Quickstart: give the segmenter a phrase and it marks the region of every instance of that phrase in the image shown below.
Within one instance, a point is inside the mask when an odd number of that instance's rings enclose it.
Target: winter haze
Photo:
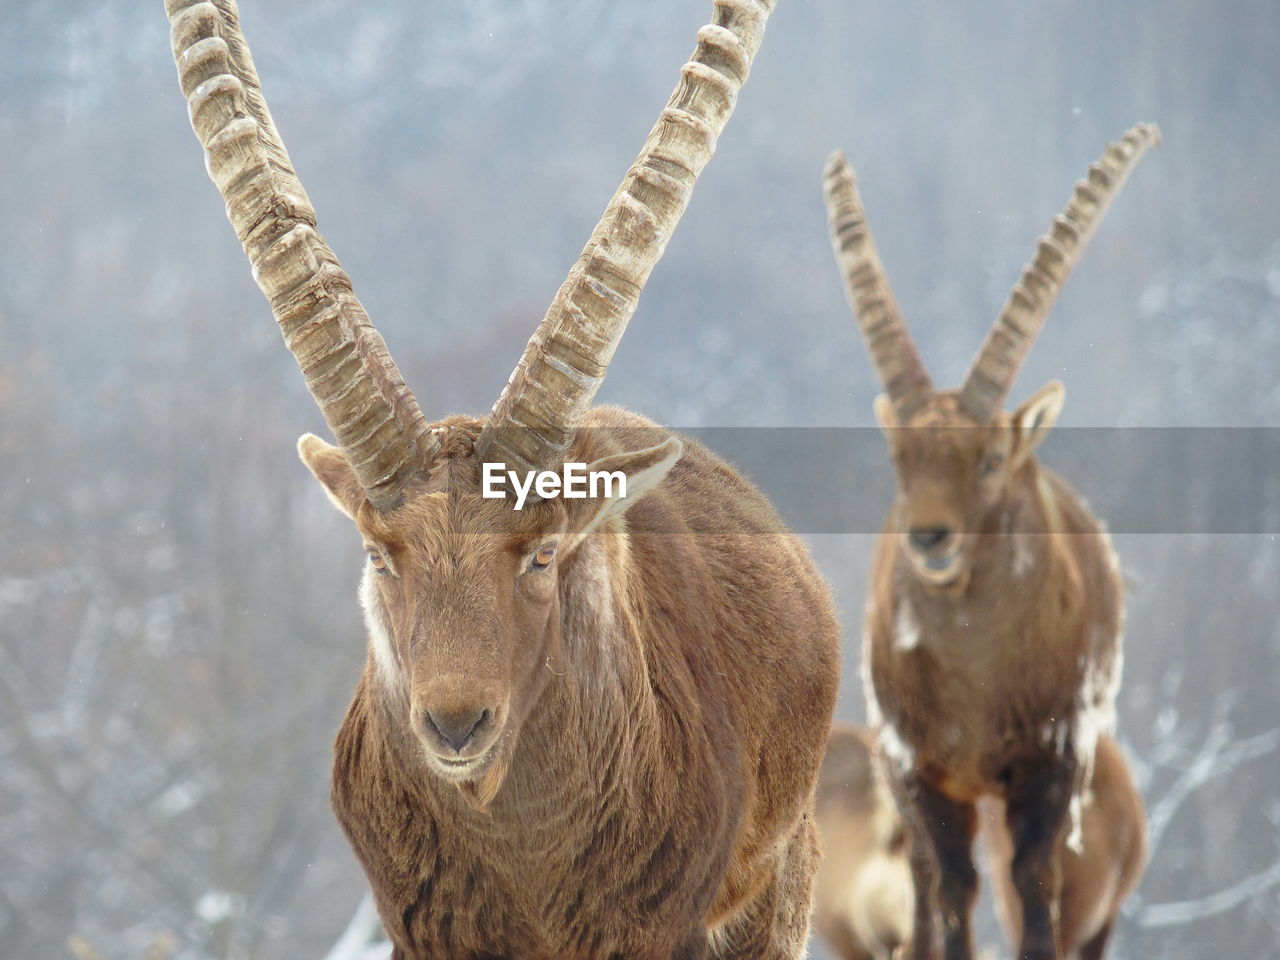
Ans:
[[[780,0],[751,80],[619,350],[601,396],[679,428],[767,428],[721,452],[742,463],[798,428],[870,428],[877,384],[846,306],[828,242],[820,190],[824,157],[841,147],[854,163],[888,274],[936,382],[956,386],[1019,270],[1089,164],[1134,121],[1157,121],[1165,142],[1140,165],[1075,273],[1013,390],[1013,403],[1056,376],[1069,396],[1058,431],[1041,449],[1105,515],[1143,511],[1144,524],[1111,523],[1131,590],[1118,726],[1149,805],[1152,861],[1118,928],[1113,957],[1197,960],[1213,953],[1270,956],[1280,939],[1280,514],[1275,507],[1280,458],[1196,439],[1177,457],[1142,456],[1154,434],[1211,438],[1247,426],[1263,438],[1280,425],[1280,9],[1274,0],[1123,0],[873,3],[868,0]],[[328,750],[365,656],[355,592],[362,544],[295,457],[297,435],[325,430],[206,177],[178,88],[161,0],[0,1],[0,864],[0,956],[20,960],[71,957],[89,945],[108,960],[136,960],[160,938],[179,960],[325,958],[356,911],[366,884],[328,809]],[[671,90],[711,0],[369,0],[240,0],[265,92],[328,238],[428,415],[487,410]],[[803,525],[843,610],[847,642],[842,718],[863,719],[856,661],[873,523]],[[860,443],[872,452],[838,486],[874,519],[888,507],[889,468],[871,431],[831,429],[804,434]],[[780,457],[750,469],[781,504],[804,502],[812,465]],[[1122,428],[1133,439],[1080,474],[1055,455],[1092,441],[1071,428]],[[1197,514],[1207,498],[1234,502],[1230,525]],[[1239,487],[1214,480],[1235,470],[1251,480]]]

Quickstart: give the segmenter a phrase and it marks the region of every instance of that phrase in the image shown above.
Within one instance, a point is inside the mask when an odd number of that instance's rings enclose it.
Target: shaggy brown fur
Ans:
[[[339,450],[310,437],[300,443],[303,457],[340,506],[354,517],[372,557],[362,594],[371,635],[369,659],[335,746],[334,807],[369,877],[398,960],[438,958],[799,957],[806,940],[816,851],[811,801],[837,686],[838,630],[827,591],[807,552],[748,481],[702,447],[619,409],[590,411],[568,459],[627,471],[628,499],[620,504],[555,498],[515,512],[508,501],[481,499],[474,443],[483,422],[459,417],[440,424],[441,453],[427,480],[396,510],[382,515],[369,507]],[[465,747],[451,752],[424,718],[465,709],[490,711]],[[550,544],[556,548],[549,567],[536,568]]]
[[[1097,735],[1110,729],[1119,674],[1122,589],[1118,566],[1106,533],[1065,483],[1038,464],[1032,451],[1056,419],[1062,400],[1062,386],[1051,383],[1013,414],[1001,414],[992,425],[977,425],[959,409],[954,392],[935,393],[907,425],[899,425],[887,400],[876,405],[892,449],[900,489],[875,554],[864,656],[869,705],[912,844],[912,866],[917,898],[910,956],[922,960],[934,956],[936,904],[948,960],[966,960],[972,953],[969,919],[978,886],[970,849],[977,823],[974,802],[985,794],[1003,798],[1013,839],[1012,882],[1021,897],[1023,933],[1019,955],[1026,960],[1052,960],[1060,955],[1054,919],[1061,871],[1057,854],[1064,833],[1079,826],[1079,800],[1089,775]]]
[[[817,816],[823,857],[815,884],[815,927],[841,960],[886,960],[910,937],[913,893],[907,846],[896,807],[877,779],[869,730],[841,726],[832,731],[817,793]],[[1140,880],[1145,858],[1145,819],[1142,803],[1118,743],[1103,735],[1098,740],[1093,777],[1083,797],[1081,847],[1075,850],[1064,835],[1057,850],[1062,872],[1059,929],[1064,956],[1081,960],[1101,960],[1120,906]],[[982,831],[986,843],[1001,923],[1012,945],[1021,940],[1021,902],[1011,880],[1013,849],[1001,803],[989,800],[980,804]]]

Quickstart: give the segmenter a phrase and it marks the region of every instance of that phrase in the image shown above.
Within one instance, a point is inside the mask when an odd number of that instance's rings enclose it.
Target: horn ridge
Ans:
[[[563,462],[577,425],[594,398],[645,285],[686,208],[698,176],[709,161],[758,50],[775,0],[715,0],[712,22],[698,30],[696,48],[659,118],[532,337],[500,396],[476,445],[481,459],[529,469],[551,469]]]
[[[878,254],[858,189],[855,174],[842,152],[837,151],[828,159],[824,173],[824,191],[833,250],[844,279],[846,296],[860,328],[868,353],[900,421],[906,423],[932,392],[932,384],[898,306]]]
[[[1160,132],[1154,124],[1140,122],[1128,130],[1121,139],[1108,145],[1100,160],[1090,165],[1086,178],[1077,182],[1065,209],[1054,221],[1049,234],[1039,239],[1035,256],[1024,269],[971,366],[959,393],[959,406],[978,423],[990,423],[1001,408],[1020,367],[1063,286],[1116,195],[1146,151],[1160,142]]]
[[[401,504],[404,486],[430,463],[439,447],[422,413],[354,292],[349,278],[317,230],[315,210],[295,172],[269,112],[233,0],[166,0],[173,52],[193,128],[206,153],[206,168],[225,201],[227,214],[252,266],[253,277],[268,299],[283,336],[298,363],[308,387],[373,506],[382,512]]]

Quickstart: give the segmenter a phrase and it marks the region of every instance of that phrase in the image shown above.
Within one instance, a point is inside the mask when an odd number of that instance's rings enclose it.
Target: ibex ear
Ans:
[[[335,506],[354,520],[359,507],[366,502],[364,491],[341,449],[311,434],[304,434],[298,441],[297,448],[300,457],[323,487]]]
[[[585,535],[610,519],[623,513],[661,482],[683,453],[683,445],[679,439],[673,436],[652,447],[605,456],[587,466],[588,475],[597,473],[618,474],[625,478],[625,494],[621,493],[621,485],[614,482],[611,496],[601,496],[587,500],[583,509],[591,511],[581,529],[581,535]]]
[[[1013,456],[1016,465],[1025,459],[1054,426],[1061,411],[1065,398],[1065,390],[1061,382],[1055,380],[1048,383],[1016,410],[1011,417],[1015,433]]]
[[[900,436],[898,429],[900,425],[896,411],[890,398],[887,394],[881,393],[875,398],[873,408],[876,419],[888,443],[889,449],[892,454],[896,455],[895,436]]]
[[[878,423],[887,436],[892,437],[891,431],[899,426],[898,419],[891,400],[888,395],[882,393],[875,398],[873,406],[874,413]]]

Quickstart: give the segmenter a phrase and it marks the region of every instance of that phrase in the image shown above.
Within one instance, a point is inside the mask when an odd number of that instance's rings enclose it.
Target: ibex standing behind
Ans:
[[[909,834],[916,901],[910,956],[922,960],[935,955],[935,911],[941,915],[946,960],[965,960],[972,955],[970,916],[978,885],[970,851],[976,825],[975,800],[988,793],[1004,799],[1013,845],[1012,882],[1021,900],[1023,960],[1047,960],[1060,956],[1055,922],[1060,873],[1056,854],[1062,833],[1079,824],[1078,806],[1098,735],[1112,727],[1121,660],[1122,584],[1109,538],[1069,486],[1037,463],[1033,450],[1053,426],[1062,405],[1063,386],[1051,382],[1010,415],[1000,409],[1016,372],[1085,243],[1133,165],[1159,135],[1152,125],[1138,125],[1093,165],[1021,277],[959,391],[935,391],[905,327],[871,239],[852,172],[839,154],[827,164],[826,191],[833,241],[849,297],[886,394],[877,399],[876,414],[889,439],[899,489],[874,555],[863,670],[870,713]]]
[[[870,731],[837,725],[832,731],[819,780],[816,805],[822,857],[815,884],[814,927],[841,960],[889,960],[910,937],[914,895],[907,844],[897,807],[878,774]],[[1146,852],[1144,806],[1119,745],[1109,735],[1098,736],[1092,779],[1082,795],[1080,843],[1066,833],[1059,839],[1058,859],[1061,869],[1059,933],[1063,956],[1085,960],[1102,959],[1121,905],[1141,878]],[[979,805],[1000,920],[1011,945],[1021,941],[1021,901],[1011,882],[1012,844],[1001,803],[986,797]]]
[[[181,84],[214,181],[285,337],[340,446],[304,435],[299,453],[338,507],[355,522],[369,557],[360,591],[369,637],[367,664],[337,738],[332,793],[335,810],[368,876],[397,960],[437,958],[797,958],[806,939],[816,852],[811,799],[837,686],[838,631],[829,595],[807,552],[748,481],[703,448],[617,408],[588,409],[611,356],[728,117],[760,41],[773,0],[720,0],[668,104],[488,417],[427,422],[315,226],[315,216],[267,111],[232,1],[167,0]],[[579,462],[626,477],[626,496],[554,497],[546,493],[522,510],[485,494],[485,463],[527,473]]]

